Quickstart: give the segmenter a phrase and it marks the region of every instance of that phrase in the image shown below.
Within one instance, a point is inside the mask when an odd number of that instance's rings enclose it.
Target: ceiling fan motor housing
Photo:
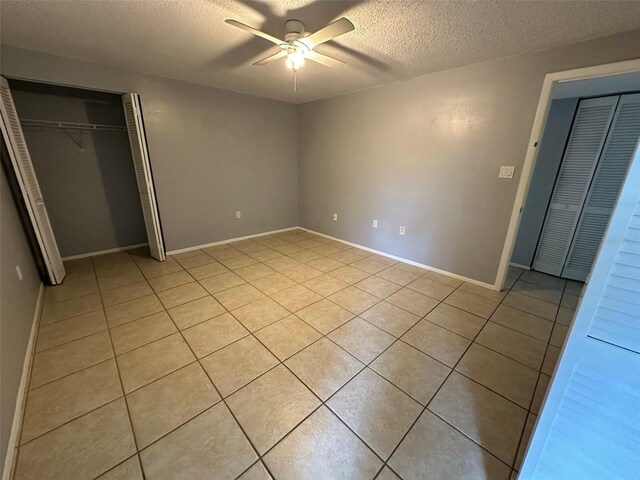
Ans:
[[[285,22],[285,39],[288,43],[292,43],[297,40],[303,37],[305,29],[304,23],[302,21],[294,19],[290,19]]]

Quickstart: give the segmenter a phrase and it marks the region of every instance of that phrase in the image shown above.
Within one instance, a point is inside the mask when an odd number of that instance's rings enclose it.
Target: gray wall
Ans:
[[[127,132],[86,131],[68,130],[69,134],[81,144],[81,148],[61,129],[25,127],[24,133],[58,246],[63,257],[83,254],[143,243],[147,240]],[[12,81],[10,85],[18,114],[22,118],[126,126],[121,98],[117,95],[26,82]]]
[[[522,215],[521,222],[512,256],[511,261],[522,266],[530,267],[531,265],[548,206],[571,127],[579,98],[566,98],[554,100],[551,105],[542,139],[539,145],[539,151]]]
[[[494,283],[543,80],[546,73],[640,57],[640,29],[626,33],[536,53],[449,70],[338,97],[299,106],[299,157],[300,221],[302,226],[484,282]],[[500,165],[516,165],[514,180],[497,179]],[[371,229],[371,220],[379,219],[379,229]],[[406,226],[406,236],[398,236],[398,227]],[[340,214],[338,223],[331,220],[334,212]]]
[[[5,458],[15,410],[15,405],[21,378],[23,365],[32,325],[38,295],[41,282],[34,262],[7,183],[4,171],[0,166],[0,471],[2,470]],[[23,275],[23,281],[19,280],[16,270],[16,265],[20,265]]]
[[[297,124],[297,110],[295,105],[152,76],[2,45],[0,71],[5,76],[118,92],[140,93],[165,242],[168,251],[235,237],[298,225]],[[242,220],[235,220],[235,210],[242,210]]]

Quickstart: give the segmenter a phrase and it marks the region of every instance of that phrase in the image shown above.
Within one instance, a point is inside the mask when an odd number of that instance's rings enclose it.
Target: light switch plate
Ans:
[[[515,166],[501,166],[500,169],[499,178],[503,178],[512,179],[514,175],[515,170]]]

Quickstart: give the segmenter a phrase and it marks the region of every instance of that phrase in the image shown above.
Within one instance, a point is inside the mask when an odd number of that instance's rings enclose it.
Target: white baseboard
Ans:
[[[313,230],[298,226],[283,229],[270,231],[246,236],[233,238],[215,242],[165,252],[169,255],[173,255],[187,252],[199,249],[211,247],[248,239],[299,229],[352,246],[393,259],[428,270],[443,274],[460,280],[475,284],[492,290],[496,290],[495,285],[473,279],[423,264],[387,253],[334,237]]]
[[[278,233],[299,229],[301,227],[296,226],[283,229],[275,230],[266,232],[228,239],[224,240],[201,245],[194,246],[181,249],[174,250],[166,252],[167,255],[173,255],[187,252],[199,249],[211,247],[248,239],[265,236]]]
[[[387,253],[334,237],[309,229],[302,227],[297,227],[303,230],[327,238],[377,254],[403,262],[411,265],[442,274],[467,282],[475,284],[491,290],[497,290],[495,285],[473,279],[423,264],[407,259]]]
[[[43,283],[41,283],[31,328],[30,336],[25,355],[21,379],[17,395],[11,431],[7,448],[2,476],[2,480],[11,480],[18,447],[18,441],[20,436],[26,398],[26,394],[30,378],[32,364],[36,338],[44,297],[45,288]]]
[[[141,243],[132,245],[99,251],[91,252],[77,255],[62,257],[63,262],[64,261],[78,259],[94,256],[123,251],[129,250],[149,245],[146,243]]]
[[[523,269],[524,270],[531,270],[531,267],[529,266],[522,265],[514,262],[510,262],[510,266],[511,266]]]

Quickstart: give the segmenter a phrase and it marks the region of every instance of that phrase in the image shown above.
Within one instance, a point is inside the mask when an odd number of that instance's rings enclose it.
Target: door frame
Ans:
[[[131,91],[112,90],[84,85],[70,84],[30,77],[23,77],[3,74],[2,77],[8,81],[13,80],[53,86],[111,94],[121,97],[131,93]],[[157,197],[157,190],[155,181],[153,177],[149,144],[146,133],[146,125],[144,121],[144,116],[142,112],[142,95],[135,93],[140,99],[140,116],[144,133],[144,141],[147,147],[148,159],[151,172],[152,181],[152,189],[154,193],[154,201],[156,206],[161,240],[162,238],[163,250],[165,257],[167,250],[160,215],[160,209]],[[61,257],[63,261],[72,260],[78,258],[83,258],[118,251],[124,251],[148,245],[148,235],[147,237],[147,243],[138,244],[115,248],[103,251],[89,252],[85,254],[81,254],[68,257]],[[129,127],[125,125],[127,136],[129,135]],[[135,161],[132,156],[132,163],[135,170]],[[125,115],[123,105],[123,115]]]
[[[520,224],[522,213],[529,189],[539,150],[538,146],[542,138],[552,98],[553,89],[556,84],[592,78],[603,77],[635,72],[640,72],[640,58],[626,61],[556,72],[546,74],[544,80],[528,146],[512,211],[496,278],[494,288],[499,291],[503,289],[506,279],[511,258]]]

